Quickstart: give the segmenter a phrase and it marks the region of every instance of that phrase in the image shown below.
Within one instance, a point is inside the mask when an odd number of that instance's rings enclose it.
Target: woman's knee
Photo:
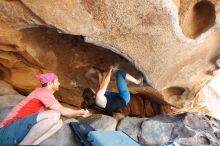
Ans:
[[[63,124],[63,122],[60,118],[60,121],[59,119],[57,123],[54,123],[53,128],[52,126],[51,132],[54,133],[61,129]]]
[[[59,111],[51,110],[51,116],[50,114],[51,118],[55,121],[53,122],[58,122],[60,119],[61,113]]]
[[[61,129],[62,125],[63,125],[63,121],[60,119],[55,123],[54,124],[53,129],[56,131],[60,129]]]
[[[59,121],[61,115],[59,111],[51,110],[47,110],[49,111],[45,111],[40,113],[39,114],[37,118],[37,122],[38,121],[45,119],[50,119],[55,122]]]
[[[63,124],[63,122],[60,118],[57,124],[57,128],[60,129],[61,129],[61,128]]]

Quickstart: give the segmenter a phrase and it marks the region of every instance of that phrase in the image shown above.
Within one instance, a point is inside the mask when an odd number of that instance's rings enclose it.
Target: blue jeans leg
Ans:
[[[37,119],[38,113],[35,113],[20,119],[18,119],[10,123],[2,128],[0,128],[0,146],[11,146],[18,145],[28,133],[31,128],[37,123]]]
[[[118,91],[120,96],[125,100],[126,104],[130,101],[130,95],[126,82],[126,78],[125,80],[126,73],[124,71],[120,70],[119,69],[116,73],[116,82]]]

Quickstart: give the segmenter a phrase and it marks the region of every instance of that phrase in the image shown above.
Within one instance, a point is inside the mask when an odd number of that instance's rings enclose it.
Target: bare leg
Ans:
[[[56,111],[52,110],[47,110],[49,111],[41,112],[37,117],[37,123],[33,126],[25,137],[21,142],[20,145],[30,145],[34,144],[35,141],[38,141],[39,138],[42,142],[44,139],[40,137],[44,137],[46,138],[52,135],[54,132],[53,133],[49,130],[55,127],[53,126],[56,125],[57,125],[59,120],[60,120],[60,113]],[[47,136],[45,136],[46,134]],[[37,144],[36,142],[35,144]],[[48,132],[48,135],[47,134]]]
[[[137,79],[132,76],[131,75],[127,73],[125,77],[126,80],[134,83],[138,85],[142,84],[143,80],[143,78]]]
[[[127,73],[126,74],[125,79],[128,81],[132,82],[138,85],[143,85],[143,77],[142,77],[138,79],[134,78],[134,77]],[[101,84],[105,79],[106,78],[106,74],[109,74],[106,72],[101,73],[99,70],[97,70],[99,78],[99,84]],[[113,67],[113,71],[115,71],[120,70],[118,68],[118,64],[116,67]]]
[[[64,122],[60,119],[57,123],[58,124],[52,125],[54,126],[45,133],[45,134],[40,137],[35,141],[34,140],[33,145],[38,145],[39,144],[51,136],[55,133],[62,127],[63,123]]]

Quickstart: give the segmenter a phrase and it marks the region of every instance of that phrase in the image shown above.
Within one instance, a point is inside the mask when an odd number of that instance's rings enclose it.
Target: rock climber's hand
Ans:
[[[84,109],[84,115],[83,113],[82,117],[88,117],[92,115],[92,113],[86,109],[85,111]]]

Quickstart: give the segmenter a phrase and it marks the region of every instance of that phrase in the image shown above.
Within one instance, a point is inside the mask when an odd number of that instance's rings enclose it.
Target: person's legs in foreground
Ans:
[[[138,84],[138,85],[142,83],[142,79],[140,79],[138,80],[133,77],[127,73],[123,72],[125,71],[119,70],[116,73],[116,82],[119,93],[120,96],[125,100],[126,104],[130,101],[130,94],[126,83],[126,79],[128,81],[134,82],[132,83]]]
[[[62,121],[60,118],[60,113],[56,111],[52,110],[47,110],[49,111],[40,112],[37,117],[37,123],[33,126],[25,137],[20,143],[19,145],[34,145],[39,144],[46,139],[52,135],[59,130],[62,126]]]

